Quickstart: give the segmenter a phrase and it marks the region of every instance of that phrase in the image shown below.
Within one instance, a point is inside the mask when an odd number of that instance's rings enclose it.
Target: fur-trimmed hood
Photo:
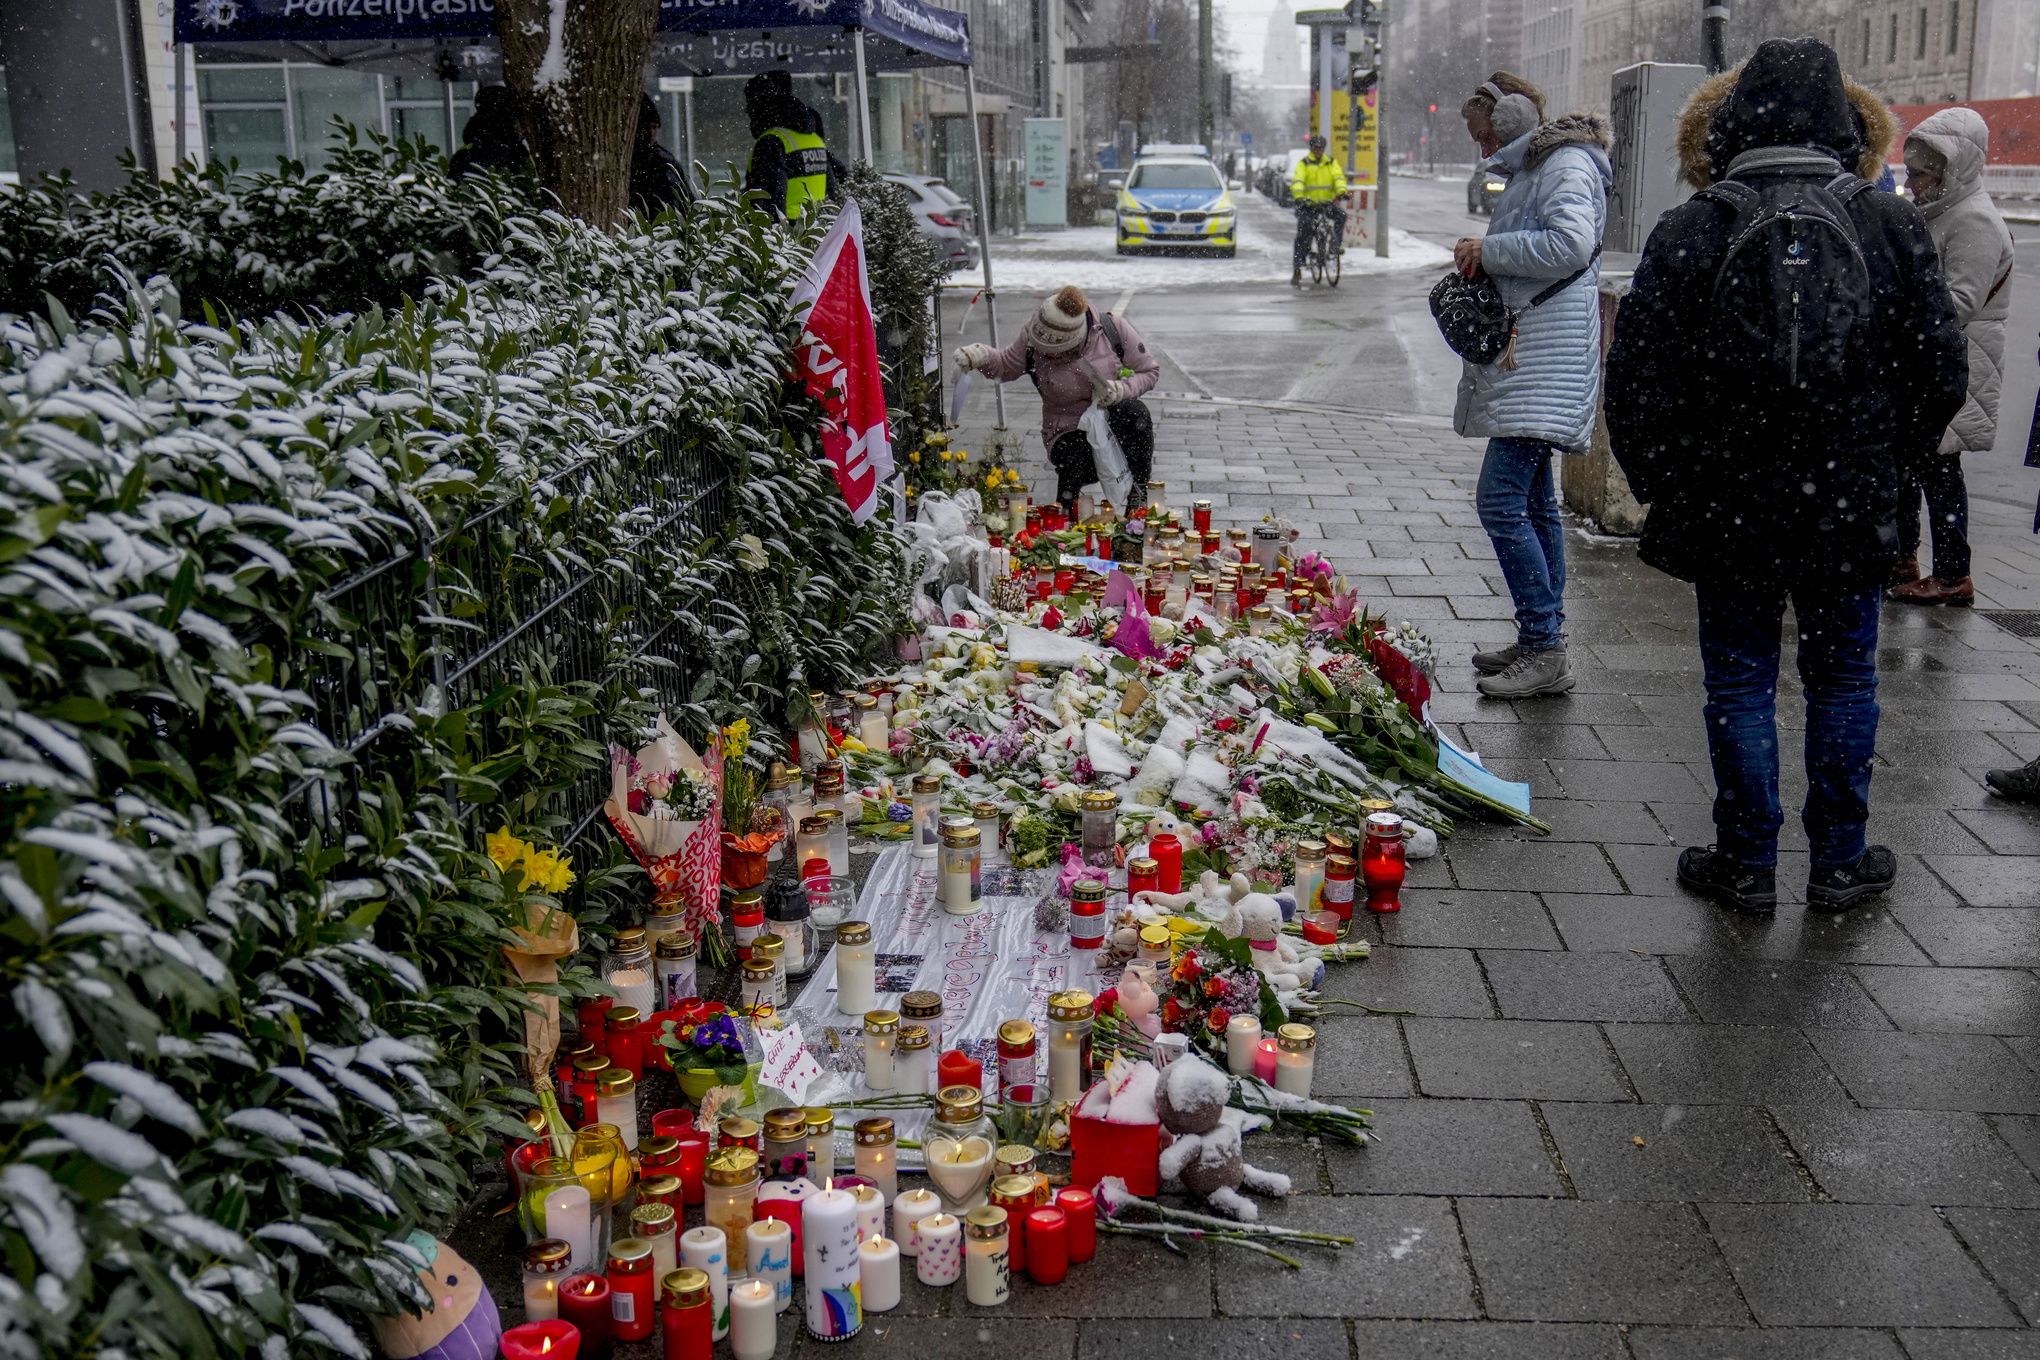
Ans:
[[[1795,41],[1769,40],[1747,61],[1702,82],[1681,113],[1676,143],[1683,181],[1702,189],[1719,180],[1736,153],[1764,145],[1818,145],[1835,153],[1859,175],[1875,182],[1899,131],[1895,117],[1875,94],[1842,74],[1830,50],[1812,38]],[[1778,75],[1786,75],[1798,86],[1788,96],[1794,108],[1784,111],[1771,86]],[[1837,95],[1852,115],[1847,129],[1836,123]],[[1752,76],[1751,88],[1741,89],[1745,74]]]
[[[1608,120],[1596,112],[1584,111],[1562,115],[1536,127],[1530,135],[1524,158],[1525,169],[1534,169],[1553,152],[1567,145],[1589,145],[1607,153],[1613,142],[1612,128]]]

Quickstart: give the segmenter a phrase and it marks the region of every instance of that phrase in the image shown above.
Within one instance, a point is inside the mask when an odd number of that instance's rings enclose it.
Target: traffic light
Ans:
[[[1435,103],[1431,103],[1428,107],[1430,113],[1434,114],[1438,111],[1438,107]]]
[[[1378,66],[1369,57],[1354,57],[1349,66],[1349,83],[1352,97],[1357,100],[1374,88],[1378,80],[1379,72]]]

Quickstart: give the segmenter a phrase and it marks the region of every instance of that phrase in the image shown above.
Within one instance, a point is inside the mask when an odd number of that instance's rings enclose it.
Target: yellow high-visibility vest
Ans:
[[[789,164],[784,209],[788,220],[798,218],[810,202],[819,203],[826,199],[829,157],[824,140],[819,134],[796,132],[786,128],[771,128],[764,134],[779,140]]]

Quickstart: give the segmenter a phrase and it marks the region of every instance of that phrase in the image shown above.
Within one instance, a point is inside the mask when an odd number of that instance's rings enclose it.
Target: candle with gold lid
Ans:
[[[1275,1088],[1288,1094],[1308,1098],[1310,1094],[1314,1065],[1315,1030],[1306,1025],[1292,1022],[1282,1025],[1277,1032],[1277,1056]]]
[[[894,1122],[890,1117],[872,1116],[857,1121],[854,1132],[856,1175],[868,1178],[880,1192],[885,1202],[890,1203],[897,1195],[896,1135]]]
[[[891,1091],[895,1084],[893,1055],[899,1024],[898,1013],[888,1010],[874,1010],[866,1013],[863,1033],[864,1079],[867,1088],[876,1091]]]
[[[756,1195],[761,1182],[759,1153],[749,1147],[734,1146],[721,1148],[710,1156],[707,1163],[704,1214],[708,1224],[722,1231],[725,1241],[729,1271],[737,1276],[747,1272],[745,1231],[753,1220]]]
[[[529,1244],[525,1250],[522,1279],[526,1321],[550,1320],[559,1317],[558,1289],[571,1270],[572,1247],[567,1241],[556,1238],[542,1238]]]
[[[1007,1210],[987,1205],[971,1209],[965,1216],[966,1251],[965,1270],[966,1296],[970,1304],[987,1307],[1004,1305],[1010,1299],[1010,1251]]]
[[[845,921],[837,927],[834,953],[838,1012],[847,1015],[862,1015],[875,1008],[875,949],[871,925],[862,921]]]
[[[1072,990],[1051,995],[1048,1004],[1049,1030],[1049,1081],[1051,1098],[1058,1102],[1078,1099],[1083,1095],[1088,1083],[1093,1022],[1094,999],[1088,991]]]
[[[835,1116],[833,1110],[826,1107],[805,1107],[810,1168],[808,1176],[818,1184],[826,1185],[834,1173],[835,1158],[834,1141]]]

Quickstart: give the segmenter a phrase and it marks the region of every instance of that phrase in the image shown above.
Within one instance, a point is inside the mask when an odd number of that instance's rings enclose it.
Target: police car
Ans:
[[[1214,254],[1225,259],[1235,256],[1237,236],[1237,211],[1221,173],[1208,158],[1193,154],[1173,152],[1139,156],[1119,191],[1116,208],[1117,252],[1122,255],[1150,253]]]

